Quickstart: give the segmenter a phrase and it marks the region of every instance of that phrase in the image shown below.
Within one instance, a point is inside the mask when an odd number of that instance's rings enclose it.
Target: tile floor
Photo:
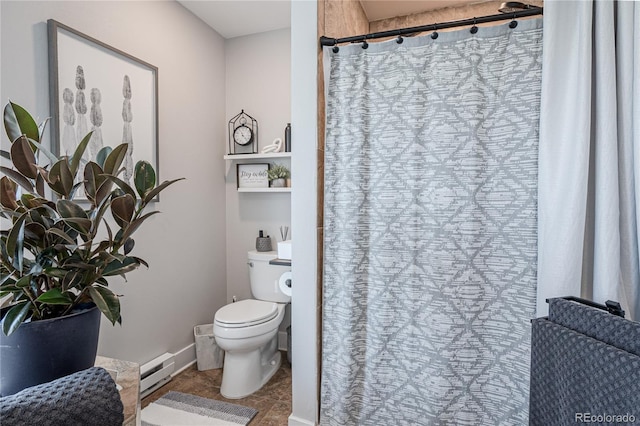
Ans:
[[[255,393],[246,398],[232,400],[224,398],[220,393],[220,386],[222,378],[222,369],[216,369],[204,371],[198,371],[195,364],[177,375],[171,381],[142,400],[142,409],[171,390],[242,405],[257,409],[258,413],[249,424],[249,426],[282,426],[288,424],[288,418],[291,412],[291,367],[286,358],[286,352],[282,352],[282,366],[265,386]]]

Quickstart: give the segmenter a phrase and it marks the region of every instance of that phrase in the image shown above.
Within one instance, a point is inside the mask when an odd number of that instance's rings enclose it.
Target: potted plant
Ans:
[[[268,178],[271,183],[271,187],[285,187],[286,185],[285,180],[290,177],[290,171],[283,165],[279,164],[275,164],[269,168],[268,172]]]
[[[55,156],[41,144],[46,121],[39,126],[25,109],[9,101],[4,110],[4,127],[11,143],[10,151],[1,151],[2,157],[10,161],[12,167],[0,166],[0,214],[3,218],[0,234],[0,297],[2,302],[0,343],[1,359],[0,395],[15,393],[23,388],[48,381],[91,366],[95,360],[101,312],[112,324],[121,323],[119,296],[109,288],[108,277],[124,276],[142,265],[148,266],[144,260],[133,255],[134,241],[132,237],[142,224],[159,211],[144,212],[146,208],[161,191],[180,179],[170,180],[157,185],[155,171],[149,162],[139,161],[136,165],[132,184],[123,181],[120,175],[128,144],[104,148],[98,153],[96,161],[89,161],[82,169],[81,160],[91,136],[91,132],[82,139],[72,156]],[[69,357],[88,349],[79,361]],[[87,200],[75,200],[80,191]],[[43,346],[48,338],[53,348]],[[72,323],[69,330],[64,329],[66,323]],[[60,371],[52,371],[52,367],[60,367]]]

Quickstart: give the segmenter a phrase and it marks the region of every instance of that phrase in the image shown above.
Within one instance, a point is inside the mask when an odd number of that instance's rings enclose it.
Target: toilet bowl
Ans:
[[[268,261],[277,257],[274,252],[249,252],[250,277],[252,293],[256,299],[246,299],[224,306],[217,311],[214,318],[214,336],[217,344],[225,353],[222,382],[220,391],[225,398],[234,399],[246,397],[263,387],[281,366],[281,355],[278,349],[278,329],[284,317],[286,304],[291,298],[283,295],[278,286],[279,276],[291,268],[275,265],[269,265]]]

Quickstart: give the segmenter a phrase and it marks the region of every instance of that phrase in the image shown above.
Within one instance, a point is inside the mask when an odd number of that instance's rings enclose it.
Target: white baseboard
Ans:
[[[174,353],[175,359],[175,363],[176,369],[172,375],[173,377],[186,369],[195,363],[196,363],[196,356],[195,343],[193,343]]]
[[[290,415],[288,419],[288,426],[316,426],[316,423],[314,422],[291,415]]]

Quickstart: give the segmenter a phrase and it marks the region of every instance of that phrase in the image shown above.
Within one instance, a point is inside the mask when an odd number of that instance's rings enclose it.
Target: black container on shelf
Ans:
[[[285,152],[291,152],[291,123],[288,123],[285,129]]]

